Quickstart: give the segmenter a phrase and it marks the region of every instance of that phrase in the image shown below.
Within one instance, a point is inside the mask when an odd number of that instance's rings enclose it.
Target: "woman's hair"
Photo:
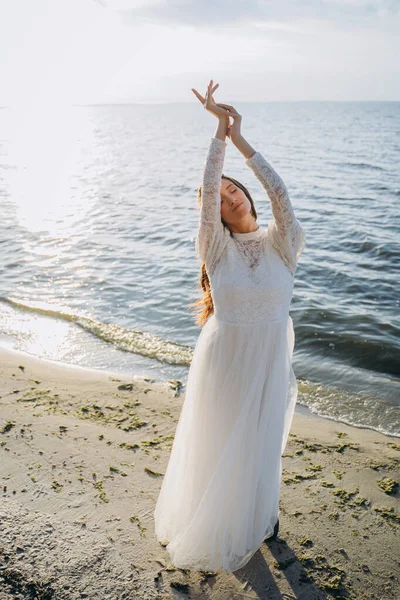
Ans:
[[[211,287],[207,272],[205,263],[201,264],[199,283],[203,293],[203,296],[200,300],[190,304],[196,310],[192,311],[196,314],[195,324],[200,326],[204,326],[209,316],[214,313],[214,307],[211,292]],[[222,174],[221,178],[227,179],[229,180],[242,190],[249,200],[251,205],[251,213],[256,220],[257,218],[257,214],[252,197],[245,186],[235,179],[229,176]],[[202,196],[202,186],[200,185],[198,189],[197,198],[197,202],[201,208]],[[221,222],[225,228],[229,229],[229,228],[221,215]],[[230,234],[232,238],[232,233],[230,230]]]

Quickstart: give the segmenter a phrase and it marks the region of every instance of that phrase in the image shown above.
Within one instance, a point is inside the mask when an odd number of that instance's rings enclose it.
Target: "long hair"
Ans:
[[[214,312],[214,306],[211,293],[211,288],[209,278],[207,272],[205,263],[201,264],[199,283],[204,296],[199,300],[190,304],[189,306],[194,307],[195,320],[195,324],[199,326],[204,326],[208,319]],[[228,179],[243,191],[249,200],[251,205],[251,213],[256,221],[257,215],[253,199],[245,186],[235,179],[222,173],[221,179]],[[202,187],[200,184],[197,194],[197,200],[198,208],[201,209],[202,195]],[[224,227],[229,229],[228,225],[221,216],[221,221]],[[230,230],[230,234],[232,238],[232,233]]]

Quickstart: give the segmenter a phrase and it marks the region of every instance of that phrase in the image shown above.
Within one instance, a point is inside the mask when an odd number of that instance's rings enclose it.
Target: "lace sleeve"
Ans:
[[[221,221],[220,207],[221,203],[220,191],[221,185],[221,177],[223,170],[226,146],[226,142],[218,138],[213,137],[210,142],[206,159],[203,167],[202,190],[202,196],[198,230],[195,245],[196,251],[199,257],[206,265],[211,274],[214,269],[216,264],[223,250],[225,237],[225,229]]]
[[[267,232],[273,246],[277,250],[285,264],[294,275],[296,268],[297,262],[304,248],[306,239],[305,230],[295,215],[285,184],[279,175],[265,159],[260,152],[257,152],[245,161],[247,166],[251,168],[256,176],[259,180],[269,196],[273,217],[268,224]]]

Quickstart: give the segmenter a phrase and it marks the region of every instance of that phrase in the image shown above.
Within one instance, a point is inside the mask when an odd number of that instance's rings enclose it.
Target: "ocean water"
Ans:
[[[52,360],[164,380],[179,379],[185,383],[199,329],[189,304],[201,297],[199,284],[200,264],[193,247],[199,221],[196,197],[209,141],[216,129],[216,119],[195,102],[160,105],[110,105],[0,109],[0,345]],[[307,243],[297,269],[291,311],[296,337],[293,365],[299,384],[298,405],[327,418],[400,436],[400,369],[399,302],[400,102],[300,102],[234,103],[242,115],[242,133],[254,148],[262,153],[285,181],[295,211],[306,231]],[[246,184],[255,201],[260,226],[265,226],[272,215],[268,197],[236,148],[228,138],[224,171]]]

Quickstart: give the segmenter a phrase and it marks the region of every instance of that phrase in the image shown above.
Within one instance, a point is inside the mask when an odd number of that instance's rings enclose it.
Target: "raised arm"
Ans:
[[[221,205],[220,189],[226,148],[226,142],[221,138],[225,136],[226,124],[221,126],[222,136],[218,138],[219,132],[219,127],[217,130],[216,136],[211,138],[206,158],[203,169],[202,184],[202,196],[198,230],[195,243],[196,251],[201,260],[205,263],[210,273],[213,271],[224,247],[224,242],[226,238],[225,229],[221,221],[220,205]]]
[[[288,193],[287,189],[282,179],[260,152],[257,151],[245,160],[246,165],[250,167],[263,186],[269,197],[273,218],[268,225],[268,232],[273,245],[279,253],[286,264],[293,274],[296,268],[298,260],[304,248],[305,242],[305,231],[295,214]]]
[[[285,184],[278,174],[266,160],[261,153],[257,151],[250,158],[246,159],[246,165],[250,167],[266,191],[269,197],[272,211],[276,224],[276,226],[281,236],[292,236],[296,228],[297,220]]]

